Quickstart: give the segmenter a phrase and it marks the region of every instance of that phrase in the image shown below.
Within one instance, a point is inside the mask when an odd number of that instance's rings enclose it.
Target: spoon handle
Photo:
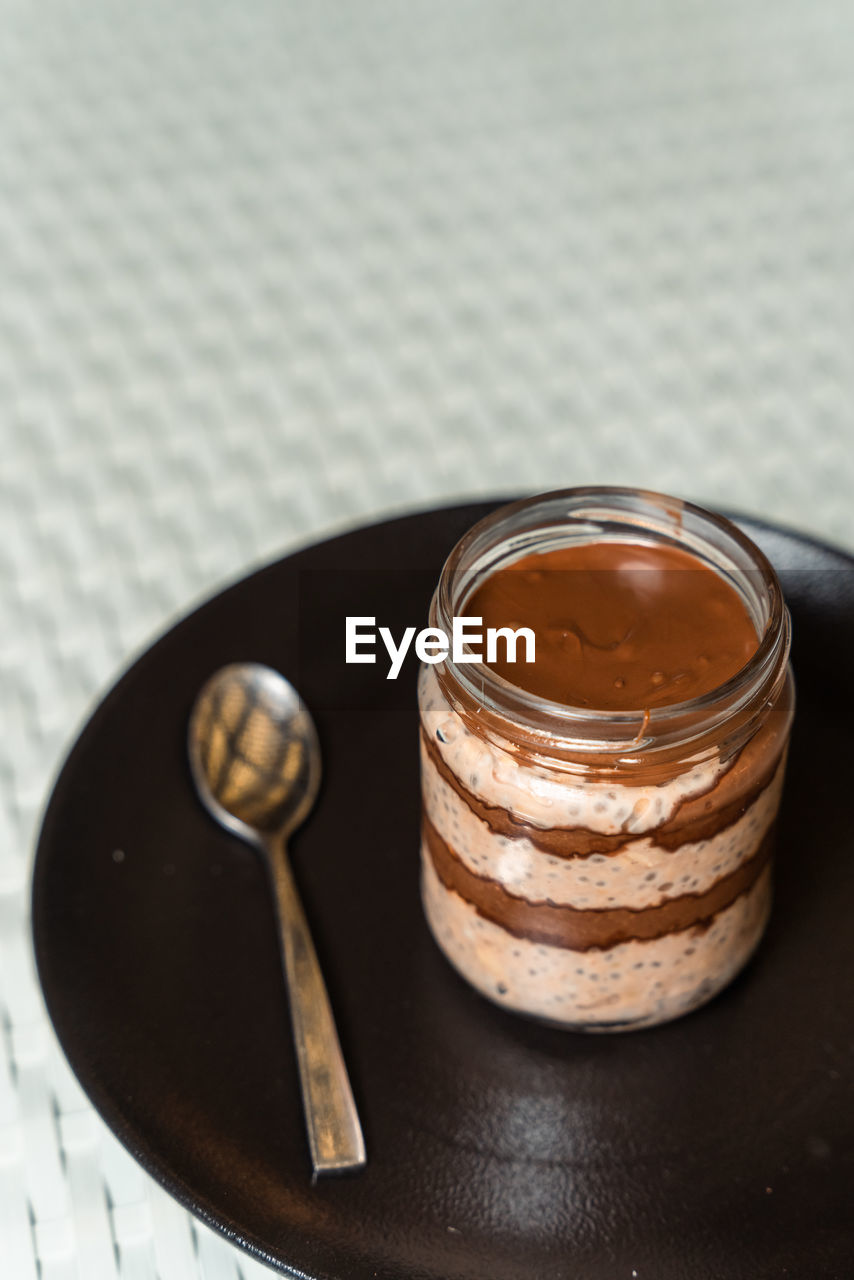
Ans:
[[[321,1174],[360,1168],[367,1163],[363,1135],[325,984],[291,868],[284,838],[277,838],[268,842],[267,851],[275,894],[283,960],[308,1138],[315,1178]]]

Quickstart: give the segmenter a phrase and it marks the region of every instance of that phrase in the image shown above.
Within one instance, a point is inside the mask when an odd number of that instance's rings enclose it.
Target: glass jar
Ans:
[[[770,909],[772,844],[795,700],[789,661],[790,623],[776,575],[763,553],[729,521],[674,498],[626,487],[568,489],[511,504],[484,518],[461,539],[447,559],[431,603],[430,626],[452,634],[452,622],[486,578],[524,555],[580,543],[624,541],[682,549],[723,577],[744,603],[757,631],[757,649],[736,675],[700,698],[642,711],[606,711],[562,705],[513,685],[483,663],[455,662],[453,654],[423,666],[419,678],[422,797],[422,894],[427,920],[442,951],[465,979],[500,1006],[573,1029],[613,1031],[654,1025],[688,1012],[714,996],[743,967],[761,939]]]

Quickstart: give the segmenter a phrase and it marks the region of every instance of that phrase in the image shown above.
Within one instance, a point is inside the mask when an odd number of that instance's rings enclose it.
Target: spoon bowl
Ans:
[[[189,727],[189,758],[195,784],[205,805],[221,823],[245,839],[259,844],[259,837],[279,833],[287,837],[305,820],[315,801],[321,780],[320,748],[313,720],[293,686],[282,675],[258,663],[235,663],[222,668],[207,681],[196,699]]]

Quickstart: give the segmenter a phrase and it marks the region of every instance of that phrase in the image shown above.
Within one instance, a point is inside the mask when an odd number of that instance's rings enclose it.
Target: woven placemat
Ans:
[[[0,701],[0,1277],[11,1280],[119,1277],[232,1280],[265,1270],[191,1219],[138,1169],[97,1119],[68,1071],[45,1017],[31,962],[27,885],[37,817],[63,753],[102,688],[177,613],[250,566],[311,538],[381,514],[458,497],[598,482],[639,484],[770,517],[854,547],[854,163],[854,9],[847,3],[753,0],[582,4],[428,3],[293,4],[240,0],[123,5],[114,0],[0,0]]]

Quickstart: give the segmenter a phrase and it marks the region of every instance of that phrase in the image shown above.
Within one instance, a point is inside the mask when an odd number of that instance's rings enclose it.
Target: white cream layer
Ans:
[[[421,748],[422,790],[424,811],[440,835],[470,871],[498,882],[517,897],[591,909],[626,907],[634,909],[655,906],[684,894],[701,894],[755,853],[778,811],[786,760],[782,759],[772,779],[738,820],[706,840],[687,843],[671,851],[655,846],[654,835],[632,840],[617,853],[564,859],[542,851],[526,838],[508,838],[492,831],[441,776],[422,741]]]
[[[419,680],[419,701],[423,726],[449,768],[469,790],[488,805],[502,807],[529,824],[544,828],[577,826],[602,834],[633,833],[640,834],[666,823],[681,802],[710,789],[727,767],[718,757],[688,766],[661,785],[625,786],[608,782],[599,782],[522,763],[509,751],[472,734],[444,697],[433,666],[423,666]]]

